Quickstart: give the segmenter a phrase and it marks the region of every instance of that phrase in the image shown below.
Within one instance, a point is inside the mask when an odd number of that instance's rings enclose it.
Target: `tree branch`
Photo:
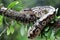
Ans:
[[[19,12],[14,10],[8,9],[4,7],[1,7],[0,10],[0,15],[2,15],[2,14],[7,17],[14,19],[18,21],[27,22],[34,22],[36,19],[35,13],[34,15],[33,12],[30,10],[23,10]]]

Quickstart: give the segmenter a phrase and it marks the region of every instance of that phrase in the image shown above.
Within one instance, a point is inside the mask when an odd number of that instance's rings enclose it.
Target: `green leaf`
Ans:
[[[57,17],[59,20],[60,16]]]
[[[7,35],[10,35],[10,29],[8,27],[7,31]]]
[[[49,29],[49,27],[45,28],[45,31],[48,31]]]
[[[19,1],[18,5],[14,6],[13,9],[17,11],[19,11],[24,8],[25,8],[25,7],[22,1],[20,0],[16,0]]]
[[[60,37],[60,29],[59,29],[56,34],[56,36]]]
[[[50,37],[50,40],[55,40],[55,35],[54,37],[55,32],[53,30]]]
[[[10,31],[12,35],[14,32],[14,23],[16,22],[12,21],[11,20]]]
[[[20,26],[17,22],[15,26],[16,30],[20,29]]]
[[[14,29],[13,26],[10,26],[10,33],[13,34],[14,33]]]
[[[53,30],[49,30],[46,34],[45,32],[45,37],[46,35],[48,40],[49,39],[51,35],[52,31]]]
[[[11,3],[10,4],[7,8],[9,9],[13,7],[19,3],[18,1],[15,1]]]
[[[0,25],[2,25],[3,20],[3,16],[0,15]]]
[[[20,30],[21,36],[24,36],[25,32],[24,26],[23,24]]]

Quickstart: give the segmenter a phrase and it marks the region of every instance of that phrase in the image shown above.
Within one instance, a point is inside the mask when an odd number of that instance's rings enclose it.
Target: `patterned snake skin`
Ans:
[[[35,11],[35,14],[37,12],[37,14],[41,14],[41,15],[36,15],[37,17],[40,17],[39,19],[38,19],[33,26],[29,28],[29,30],[28,30],[28,38],[32,39],[36,37],[40,34],[43,29],[50,22],[50,20],[52,20],[56,14],[56,9],[54,7],[51,6],[39,6],[39,7],[32,8],[34,12]],[[41,16],[41,17],[40,17]]]
[[[30,22],[36,21],[32,27],[29,28],[29,30],[28,30],[28,38],[32,39],[36,37],[40,34],[44,27],[50,22],[50,20],[52,20],[56,14],[56,9],[53,7],[52,6],[37,6],[37,7],[33,7],[33,8],[27,8],[27,9],[24,9],[19,12],[18,11],[14,11],[14,10],[9,9],[7,10],[7,8],[3,7],[0,8],[0,15],[4,14],[4,16],[12,18],[12,19],[18,20],[18,21],[27,22],[29,23]],[[37,21],[36,21],[37,20]]]

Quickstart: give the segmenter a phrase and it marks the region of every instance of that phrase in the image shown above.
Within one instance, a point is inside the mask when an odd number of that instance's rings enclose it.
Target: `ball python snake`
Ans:
[[[17,21],[28,22],[28,23],[31,22],[35,21],[35,22],[33,26],[29,28],[28,33],[28,38],[32,39],[38,36],[46,25],[51,21],[49,20],[52,20],[56,14],[56,9],[54,7],[50,6],[38,6],[36,7],[23,9],[20,11],[19,12],[14,10],[8,9],[7,11],[7,8],[3,7],[0,8],[0,15],[4,14],[4,16],[14,19],[19,20]]]
[[[36,37],[39,35],[45,26],[50,22],[50,20],[52,20],[56,14],[56,9],[54,7],[51,6],[42,6],[37,9],[37,7],[36,7],[36,10],[34,10],[35,11],[38,10],[39,13],[41,12],[39,10],[41,10],[42,11],[42,14],[45,14],[41,16],[35,23],[33,26],[29,28],[29,30],[28,30],[28,38],[32,39]],[[45,12],[43,12],[44,10]],[[35,9],[35,8],[34,9]],[[45,10],[46,10],[46,11]],[[47,12],[46,12],[47,11]],[[46,12],[46,13],[45,12]]]

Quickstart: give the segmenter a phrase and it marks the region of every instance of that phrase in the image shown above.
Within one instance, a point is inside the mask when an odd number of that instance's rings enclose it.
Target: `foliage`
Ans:
[[[3,16],[0,15],[0,25],[2,25]]]
[[[13,7],[19,3],[18,1],[15,1],[11,3],[7,8],[9,9]]]
[[[2,29],[2,31],[0,31],[0,33],[5,29],[6,25],[8,28],[7,28],[7,31],[5,32],[0,36],[0,40],[30,40],[27,38],[27,30],[28,30],[28,26],[32,26],[33,25],[33,23],[25,24],[19,21],[19,22],[15,20],[7,18],[3,16],[0,16],[0,30]],[[18,11],[26,7],[31,7],[31,6],[35,6],[35,4],[34,3],[36,3],[35,1],[37,0],[33,0],[32,2],[31,0],[25,0],[25,4],[23,4],[22,0],[16,0],[15,2],[14,0],[10,0],[8,1],[8,0],[3,0],[3,3],[7,8],[13,9]],[[46,28],[44,28],[44,31],[40,34],[40,36],[36,38],[35,38],[36,40],[46,40],[47,39],[47,40],[54,40],[55,39],[58,40],[59,39],[60,40],[59,38],[60,38],[60,29],[58,30],[58,29],[56,29],[57,31],[55,36],[55,30],[51,28],[52,26],[46,26]],[[55,0],[54,1],[53,0],[46,1],[47,5],[55,5],[56,3],[55,3]],[[60,18],[60,16],[57,17],[57,19]],[[57,1],[57,3],[60,2],[59,0]],[[4,39],[1,39],[4,38]],[[33,3],[33,2],[35,2]],[[43,35],[43,34],[45,34]],[[24,0],[23,0],[24,1]],[[14,1],[14,2],[13,1]],[[51,3],[50,2],[51,2]],[[11,4],[10,3],[11,3]],[[9,4],[10,4],[10,5]],[[9,6],[8,5],[9,5]],[[24,5],[25,5],[25,6]],[[5,19],[4,19],[5,18]],[[8,26],[7,25],[8,25]],[[42,35],[42,36],[41,35]],[[57,38],[57,39],[56,39]]]

